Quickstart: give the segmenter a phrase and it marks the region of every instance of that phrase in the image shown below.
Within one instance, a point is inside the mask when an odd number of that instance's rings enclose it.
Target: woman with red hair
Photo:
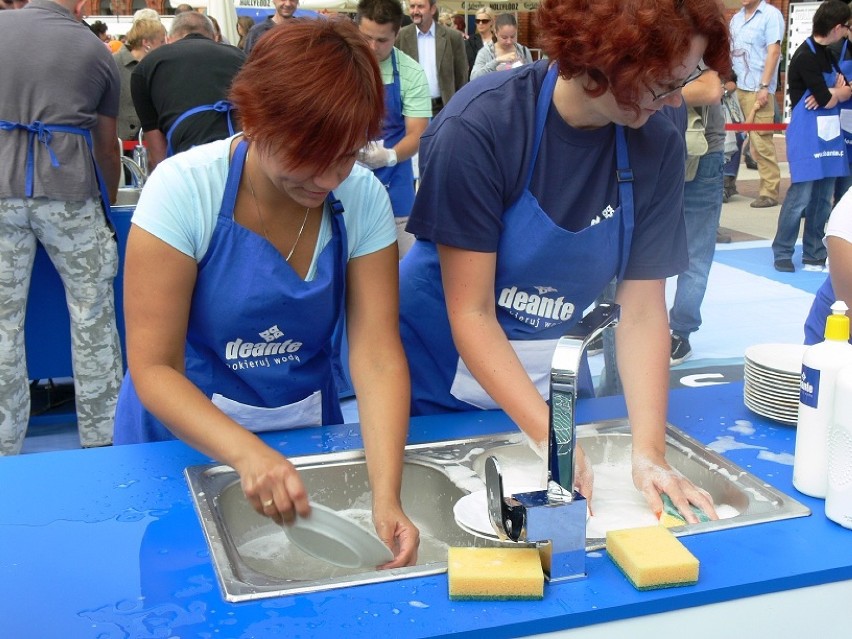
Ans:
[[[664,282],[687,266],[683,213],[685,135],[662,110],[682,108],[681,89],[709,66],[724,76],[730,69],[728,30],[717,0],[543,0],[538,11],[539,43],[548,59],[503,73],[488,74],[460,90],[428,128],[421,141],[421,182],[407,230],[419,238],[401,264],[401,329],[412,372],[412,405],[414,414],[501,407],[541,451],[547,450],[549,375],[556,340],[574,326],[615,277],[618,281],[615,300],[623,309],[616,333],[618,362],[633,432],[633,478],[655,512],[662,511],[661,493],[667,493],[689,522],[697,521],[690,502],[715,517],[711,497],[671,468],[664,457],[670,346]],[[579,454],[574,486],[591,499],[593,478],[585,457]]]
[[[335,327],[345,318],[348,332],[352,380],[359,397],[359,409],[372,489],[374,523],[379,536],[395,553],[387,569],[415,562],[419,534],[399,503],[402,461],[408,422],[408,371],[398,332],[398,259],[394,218],[384,188],[369,170],[355,165],[358,150],[381,133],[384,88],[374,55],[351,20],[294,20],[262,37],[234,81],[229,98],[239,113],[245,133],[173,156],[158,166],[145,186],[134,215],[126,253],[125,290],[129,373],[122,387],[116,419],[116,444],[177,438],[238,470],[245,495],[256,510],[280,523],[310,514],[308,495],[296,469],[284,455],[264,443],[257,432],[343,422],[333,371]]]

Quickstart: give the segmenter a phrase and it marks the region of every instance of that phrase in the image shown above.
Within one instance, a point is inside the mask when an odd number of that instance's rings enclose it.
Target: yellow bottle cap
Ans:
[[[850,337],[850,320],[846,313],[848,309],[847,305],[842,301],[838,300],[831,306],[832,314],[827,317],[824,335],[826,340],[848,341]]]

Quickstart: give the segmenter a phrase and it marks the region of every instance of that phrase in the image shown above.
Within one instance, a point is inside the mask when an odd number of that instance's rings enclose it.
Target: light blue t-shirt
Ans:
[[[749,20],[745,20],[745,9],[742,9],[733,16],[730,22],[732,57],[732,64],[738,88],[748,91],[757,91],[762,80],[768,46],[784,39],[785,25],[783,14],[776,8],[763,0]],[[770,94],[775,93],[777,86],[777,65],[771,79],[769,89]]]
[[[132,222],[198,262],[205,256],[215,227],[225,187],[229,165],[229,150],[233,137],[193,148],[164,160],[151,175],[144,188],[132,218]],[[333,192],[346,209],[343,215],[347,234],[349,259],[373,253],[396,242],[395,224],[389,199],[383,186],[370,170],[356,164],[351,173]],[[317,256],[331,238],[331,214],[326,205],[313,259],[307,275],[308,281],[314,277]]]

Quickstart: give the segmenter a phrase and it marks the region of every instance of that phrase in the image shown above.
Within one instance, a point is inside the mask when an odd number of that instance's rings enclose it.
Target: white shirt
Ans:
[[[437,98],[441,96],[440,88],[438,82],[437,72],[436,53],[435,23],[433,21],[428,31],[424,33],[418,28],[415,29],[417,34],[418,60],[425,72],[430,92],[431,98]]]

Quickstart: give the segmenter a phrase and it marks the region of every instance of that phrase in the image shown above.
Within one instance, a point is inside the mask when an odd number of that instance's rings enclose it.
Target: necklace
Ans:
[[[255,192],[250,172],[246,170],[250,191],[254,202],[257,216],[266,240],[272,244],[266,227],[263,218]],[[303,234],[311,208],[307,206],[306,211],[295,241],[285,259],[285,261],[289,262]]]

